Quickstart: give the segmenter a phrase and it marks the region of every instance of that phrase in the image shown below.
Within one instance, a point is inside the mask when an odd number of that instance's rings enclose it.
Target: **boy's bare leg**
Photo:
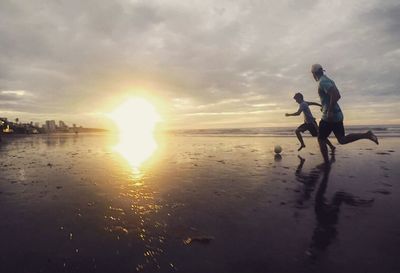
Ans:
[[[296,129],[295,132],[298,139],[301,145],[300,146],[298,150],[299,152],[301,149],[306,147],[304,143],[303,139],[301,135],[301,131],[298,129]]]
[[[338,138],[339,143],[341,144],[345,144],[349,143],[362,139],[368,139],[372,141],[378,145],[379,144],[378,139],[375,134],[374,135],[372,131],[368,131],[365,133],[357,133],[349,134],[340,138]]]

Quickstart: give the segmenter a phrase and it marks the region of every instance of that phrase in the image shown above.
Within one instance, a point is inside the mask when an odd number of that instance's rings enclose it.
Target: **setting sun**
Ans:
[[[153,105],[144,99],[140,98],[133,98],[126,101],[118,107],[115,111],[110,114],[110,116],[117,125],[119,133],[119,143],[116,148],[116,149],[131,165],[137,171],[141,164],[153,154],[157,147],[157,144],[153,135],[156,124],[160,121],[160,117]]]

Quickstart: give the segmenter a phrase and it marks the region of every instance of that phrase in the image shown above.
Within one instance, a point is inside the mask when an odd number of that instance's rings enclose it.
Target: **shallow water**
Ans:
[[[400,265],[397,255],[400,248],[399,217],[396,209],[399,205],[399,138],[384,138],[379,147],[367,142],[338,147],[334,163],[330,169],[320,168],[321,159],[315,142],[310,137],[306,139],[307,148],[298,154],[295,138],[263,137],[197,137],[171,136],[158,138],[158,149],[138,167],[113,148],[119,143],[114,136],[102,134],[30,136],[4,140],[0,147],[0,238],[2,245],[0,252],[0,272],[275,272],[384,272],[398,272]],[[274,157],[272,150],[277,143],[283,147],[282,158]]]

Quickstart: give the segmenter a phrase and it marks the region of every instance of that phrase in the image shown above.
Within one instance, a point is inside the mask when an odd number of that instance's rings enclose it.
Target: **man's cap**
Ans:
[[[325,71],[320,64],[313,64],[311,67],[311,72],[314,73],[318,72],[319,71]]]
[[[299,92],[295,94],[293,98],[295,99],[298,98],[303,99],[303,95]]]

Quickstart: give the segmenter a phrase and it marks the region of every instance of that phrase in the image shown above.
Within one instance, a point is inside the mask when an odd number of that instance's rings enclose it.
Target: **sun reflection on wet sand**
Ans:
[[[133,180],[138,181],[142,178],[143,174],[141,170],[141,166],[148,160],[150,159],[157,149],[158,146],[153,134],[151,133],[147,133],[139,136],[124,135],[124,134],[120,135],[120,139],[118,145],[113,149],[116,151],[127,161],[132,169],[132,176]]]
[[[131,157],[131,154],[127,153],[131,147],[124,149],[126,155],[126,159],[129,163],[129,167],[132,167],[133,173],[129,178],[133,183],[125,183],[120,186],[118,200],[125,204],[123,209],[119,207],[110,205],[109,209],[112,217],[115,221],[109,221],[106,227],[107,231],[117,235],[121,239],[123,235],[134,234],[142,245],[143,257],[136,260],[135,270],[138,272],[152,272],[166,267],[174,269],[174,264],[170,261],[166,262],[164,256],[164,242],[167,236],[166,223],[163,219],[165,216],[164,205],[157,191],[149,184],[143,183],[146,179],[145,170],[141,170],[139,165],[133,165],[137,163],[142,163],[149,158],[143,158],[143,162],[137,161],[135,157]],[[134,161],[129,161],[130,157]]]
[[[121,185],[119,196],[120,200],[125,200],[125,205],[130,205],[122,211],[117,207],[110,206],[110,210],[113,214],[112,219],[117,219],[117,221],[112,221],[107,225],[106,230],[119,236],[127,235],[133,233],[142,244],[143,257],[136,262],[135,269],[139,272],[151,272],[158,270],[162,267],[168,267],[173,269],[174,265],[170,262],[166,263],[162,257],[164,253],[164,243],[166,236],[166,224],[161,216],[164,207],[156,192],[151,185],[145,183],[148,166],[153,163],[156,157],[155,153],[159,148],[159,144],[154,133],[156,125],[159,121],[159,117],[153,106],[146,101],[139,99],[133,99],[126,102],[117,109],[111,116],[119,128],[118,143],[113,149],[116,152],[124,159],[127,164],[119,166],[128,169],[129,174],[125,177],[131,182]],[[131,221],[135,218],[135,224]]]
[[[115,149],[118,152],[127,160],[132,169],[132,175],[134,180],[140,180],[142,177],[141,168],[142,164],[152,156],[156,150],[158,146],[154,136],[154,131],[157,124],[160,120],[160,117],[153,105],[141,98],[133,98],[128,100],[116,109],[110,116],[114,121],[118,127],[119,135],[119,142]]]

